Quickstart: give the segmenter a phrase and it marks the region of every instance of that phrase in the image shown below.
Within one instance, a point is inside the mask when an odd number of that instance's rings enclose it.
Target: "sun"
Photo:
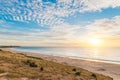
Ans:
[[[103,43],[102,42],[101,40],[97,38],[94,38],[90,40],[90,44],[92,44],[94,46],[99,46]]]

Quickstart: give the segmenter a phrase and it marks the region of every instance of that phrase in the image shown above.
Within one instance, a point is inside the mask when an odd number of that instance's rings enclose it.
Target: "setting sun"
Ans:
[[[94,38],[90,40],[90,44],[94,45],[95,46],[99,46],[103,43],[102,42],[101,40],[97,38]]]

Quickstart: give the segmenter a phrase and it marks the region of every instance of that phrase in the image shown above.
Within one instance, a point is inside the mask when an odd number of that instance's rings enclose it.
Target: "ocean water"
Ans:
[[[72,48],[74,47],[18,47],[16,48],[12,48],[15,50],[26,52],[33,52],[47,55],[62,56],[66,57],[70,57],[80,59],[78,58],[82,59],[81,58],[85,59],[100,60],[105,61],[116,62],[120,63],[120,47],[108,48],[92,48],[76,47]]]

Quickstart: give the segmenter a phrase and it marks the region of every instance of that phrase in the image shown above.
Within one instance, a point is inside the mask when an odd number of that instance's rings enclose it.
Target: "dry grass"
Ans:
[[[13,79],[18,78],[18,80],[23,80],[19,78],[23,78],[34,79],[47,80],[113,80],[113,79],[107,76],[104,76],[100,74],[93,73],[83,69],[74,67],[72,66],[64,65],[66,64],[61,64],[45,60],[41,59],[42,58],[37,58],[29,56],[28,56],[21,54],[13,53],[6,51],[4,51],[0,50],[0,74],[5,73],[9,73],[1,77],[9,78],[12,78],[12,80],[15,80]]]

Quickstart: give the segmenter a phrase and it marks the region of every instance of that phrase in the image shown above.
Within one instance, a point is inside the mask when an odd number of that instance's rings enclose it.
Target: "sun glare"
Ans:
[[[100,39],[94,38],[90,40],[90,43],[95,46],[99,46],[103,43],[102,42]]]

